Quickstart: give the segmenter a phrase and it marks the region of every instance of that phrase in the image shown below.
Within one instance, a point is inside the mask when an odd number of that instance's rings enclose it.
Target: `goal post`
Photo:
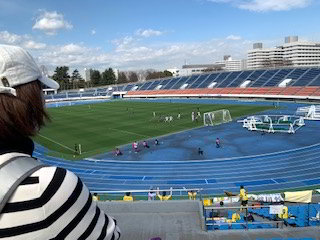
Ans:
[[[204,126],[211,126],[218,125],[224,123],[226,123],[232,121],[232,119],[229,110],[225,109],[220,109],[222,110],[211,111],[213,112],[207,112],[203,114]]]

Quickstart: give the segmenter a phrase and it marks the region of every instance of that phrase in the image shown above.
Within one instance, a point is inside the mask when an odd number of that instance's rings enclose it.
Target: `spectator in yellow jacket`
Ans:
[[[133,198],[131,193],[130,192],[126,192],[124,198],[123,196],[123,201],[133,201]]]
[[[165,192],[164,190],[160,196],[159,187],[157,190],[157,197],[158,197],[160,201],[166,201],[171,199],[172,195],[172,186],[170,189],[170,195],[168,195],[167,196],[166,191]]]
[[[240,193],[239,195],[241,203],[241,206],[247,206],[248,204],[248,198],[247,193],[243,185],[241,185],[240,188]],[[242,212],[242,207],[241,210]]]
[[[283,206],[282,213],[278,214],[278,217],[281,219],[288,219],[288,207],[287,206]]]
[[[189,192],[188,190],[188,194],[189,200],[196,200],[196,198],[197,192],[193,190],[190,190]]]
[[[94,193],[92,197],[92,200],[95,201],[99,201],[99,195],[98,197],[97,193]]]

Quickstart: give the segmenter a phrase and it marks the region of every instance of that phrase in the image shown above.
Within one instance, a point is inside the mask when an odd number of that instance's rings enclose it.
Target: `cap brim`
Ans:
[[[48,87],[52,89],[59,89],[60,85],[55,81],[47,77],[43,76],[39,79],[38,80]]]

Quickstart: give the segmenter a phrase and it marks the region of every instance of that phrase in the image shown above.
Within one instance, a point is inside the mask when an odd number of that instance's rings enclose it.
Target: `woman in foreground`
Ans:
[[[19,47],[4,45],[0,45],[0,184],[0,239],[30,240],[65,239],[73,240],[78,239],[120,239],[120,233],[115,220],[107,215],[96,206],[88,189],[77,176],[67,170],[51,166],[39,166],[21,182],[11,187],[10,182],[17,181],[12,177],[19,172],[23,172],[28,164],[38,160],[31,159],[34,148],[34,144],[30,137],[36,135],[39,130],[49,118],[45,110],[42,89],[42,85],[55,89],[59,87],[56,82],[43,76],[39,68],[33,59],[26,51]],[[12,194],[8,195],[11,189]]]

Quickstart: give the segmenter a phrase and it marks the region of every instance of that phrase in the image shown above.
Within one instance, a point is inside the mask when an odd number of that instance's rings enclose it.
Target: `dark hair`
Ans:
[[[130,196],[132,194],[130,192],[126,192],[125,194],[126,196]]]
[[[224,204],[224,202],[222,201],[220,201],[220,206],[223,206]]]
[[[166,191],[163,191],[162,194],[162,196],[166,196]]]
[[[40,81],[33,81],[33,82],[21,85],[15,88],[18,96],[13,96],[13,95],[4,93],[0,94],[0,140],[13,140],[27,137],[36,135],[39,129],[45,124],[45,120],[49,120],[49,116],[45,110],[44,101]]]
[[[241,184],[240,189],[243,189],[245,187],[242,185]]]

